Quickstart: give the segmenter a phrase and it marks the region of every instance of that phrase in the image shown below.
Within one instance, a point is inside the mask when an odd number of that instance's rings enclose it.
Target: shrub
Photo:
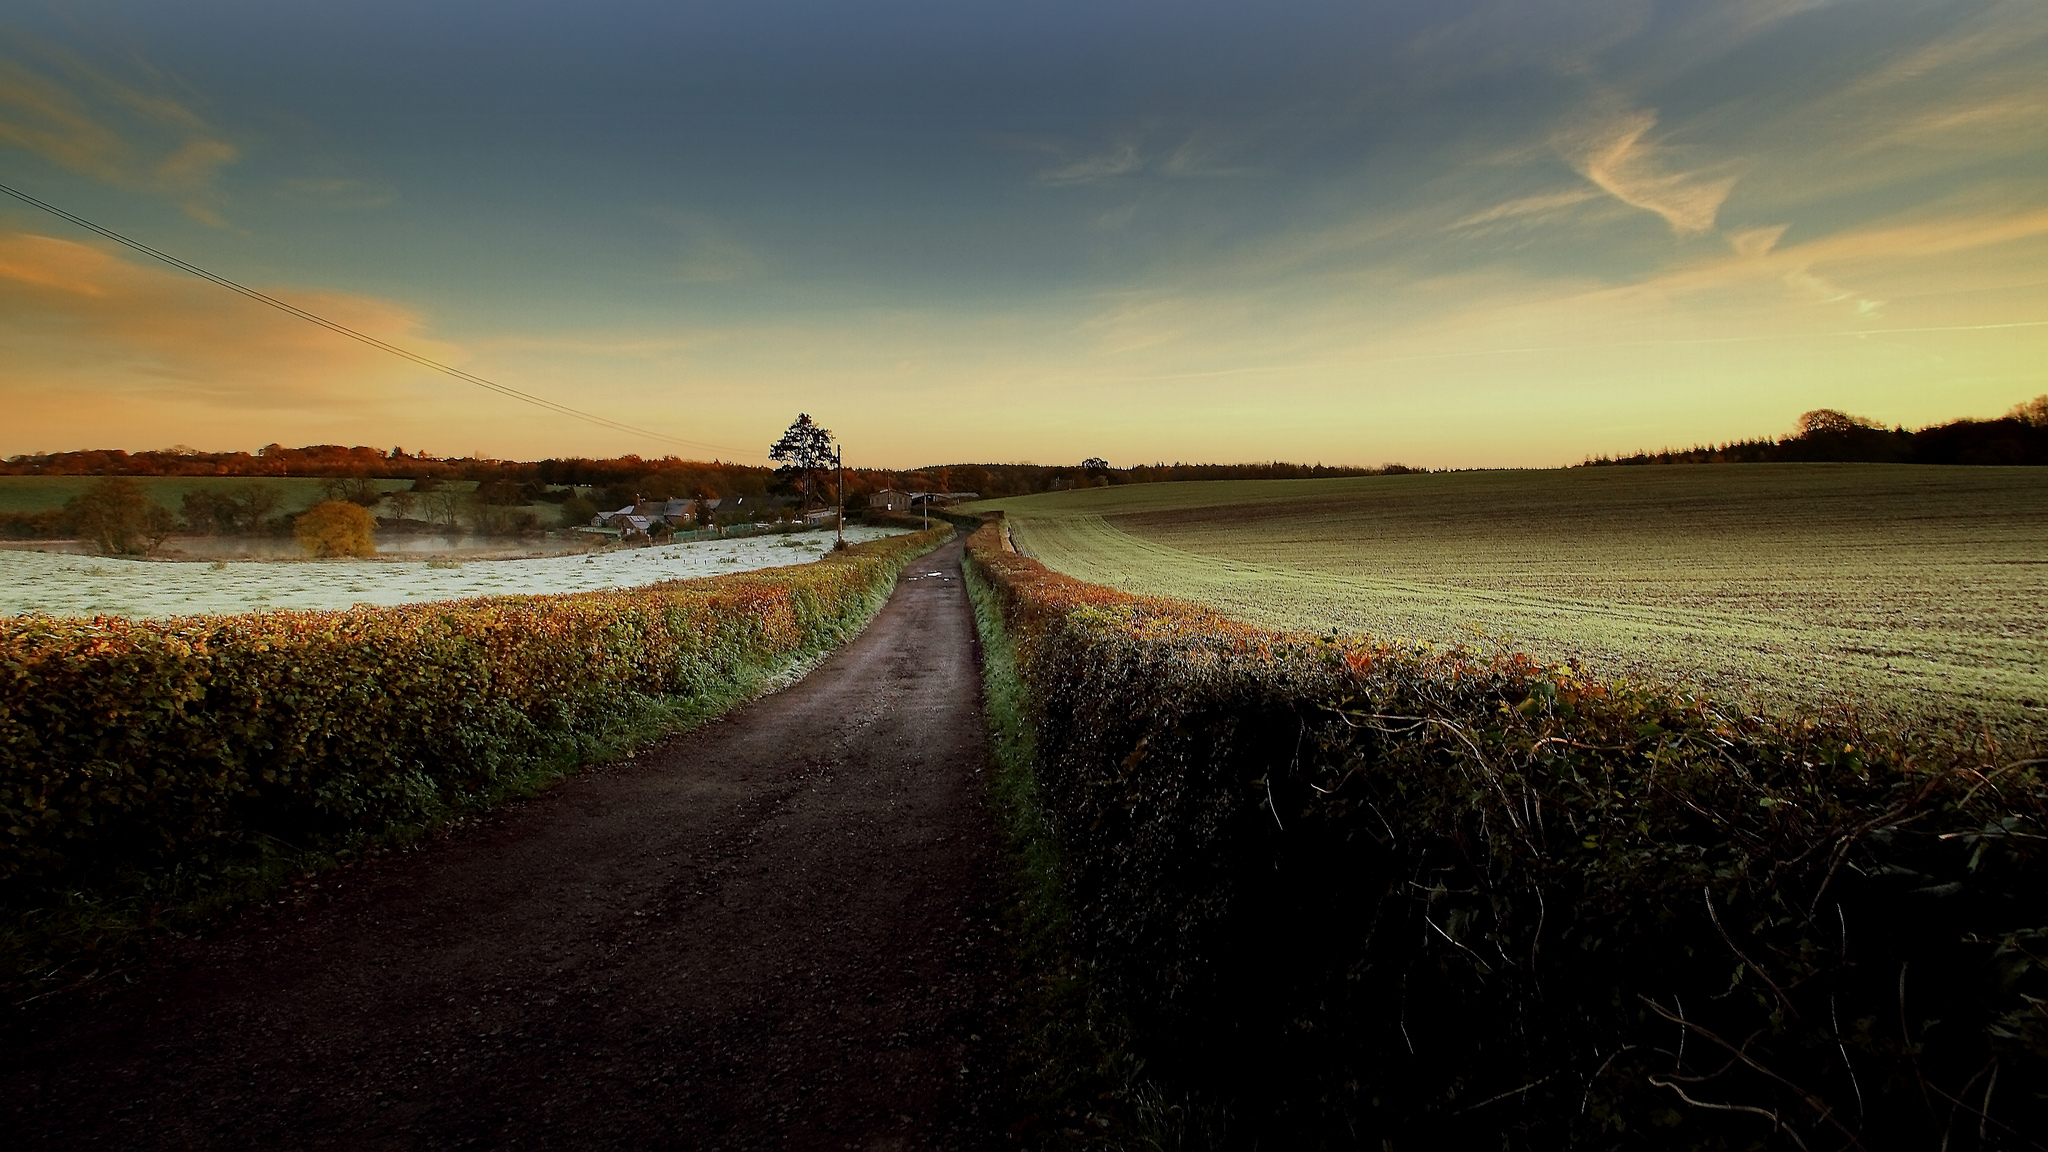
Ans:
[[[877,541],[808,565],[599,593],[511,597],[338,612],[289,612],[166,620],[0,617],[0,906],[18,912],[110,884],[109,876],[199,868],[268,838],[303,845],[419,820],[489,792],[496,782],[579,743],[650,701],[713,695],[743,674],[837,642],[858,628],[887,595],[896,571],[950,533],[928,533]]]
[[[376,552],[373,536],[375,521],[367,510],[359,504],[340,500],[328,500],[315,505],[297,517],[294,523],[294,535],[303,549],[310,555],[321,558],[371,556]]]
[[[509,507],[475,502],[471,509],[473,524],[478,533],[489,536],[508,536],[532,533],[540,530],[539,516],[534,512],[522,507]]]
[[[1294,1147],[1828,1147],[1894,1145],[2019,1148],[2048,1126],[2048,792],[2038,759],[1967,734],[1889,733],[1849,715],[1792,721],[1735,713],[1706,700],[1595,680],[1576,667],[1256,629],[1189,604],[1123,594],[1061,576],[1010,552],[986,526],[969,541],[974,575],[992,588],[1032,710],[1039,793],[1060,854],[1076,945],[1101,993],[1131,1020],[1140,1058],[1166,1078],[1227,1103],[1242,1124],[1236,1141]]]
[[[68,508],[56,508],[37,512],[0,512],[0,538],[15,539],[52,539],[77,537],[78,527],[75,512]]]
[[[560,522],[560,527],[571,528],[589,526],[598,512],[596,505],[586,497],[579,495],[573,495],[563,501]]]

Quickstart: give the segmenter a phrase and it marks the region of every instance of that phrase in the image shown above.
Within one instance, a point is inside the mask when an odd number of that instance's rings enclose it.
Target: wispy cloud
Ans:
[[[1235,159],[1258,131],[1238,126],[1236,131],[1207,126],[1182,131],[1167,130],[1157,123],[1149,122],[1102,145],[1078,146],[1062,140],[1044,139],[1005,142],[1050,154],[1057,162],[1035,173],[1038,183],[1056,186],[1094,184],[1143,175],[1169,180],[1232,177],[1255,173],[1258,168]]]
[[[14,351],[1,386],[12,396],[64,382],[62,390],[81,406],[93,407],[140,395],[191,405],[195,414],[214,409],[351,411],[382,407],[400,397],[400,384],[422,373],[396,358],[187,276],[139,264],[97,247],[42,235],[20,232],[0,235],[0,331]],[[400,305],[372,297],[277,287],[271,293],[359,331],[448,362],[461,362],[463,351],[423,336],[420,318]]]
[[[1078,158],[1039,172],[1037,178],[1039,182],[1051,185],[1089,184],[1131,175],[1145,169],[1146,160],[1137,143],[1125,142],[1108,150]]]
[[[1551,145],[1591,183],[1623,203],[1658,214],[1681,236],[1712,231],[1720,207],[1737,181],[1733,176],[1715,176],[1675,169],[1668,149],[1650,135],[1658,120],[1655,110],[1614,106],[1609,103],[1555,134]]]
[[[240,157],[239,149],[182,102],[123,83],[68,53],[24,42],[30,50],[13,58],[0,57],[0,143],[29,151],[58,166],[117,187],[168,197],[194,218],[221,227],[217,181],[220,171]]]
[[[1461,218],[1446,226],[1449,231],[1474,229],[1510,221],[1519,222],[1554,218],[1579,205],[1599,198],[1599,193],[1589,189],[1569,189],[1516,198]]]

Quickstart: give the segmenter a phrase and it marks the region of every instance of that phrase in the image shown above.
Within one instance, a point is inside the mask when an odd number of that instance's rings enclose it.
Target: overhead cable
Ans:
[[[336,333],[425,367],[511,399],[605,428],[689,448],[747,455],[743,450],[665,435],[581,410],[481,377],[361,332],[208,271],[1,183],[1,192],[139,252],[222,287]]]

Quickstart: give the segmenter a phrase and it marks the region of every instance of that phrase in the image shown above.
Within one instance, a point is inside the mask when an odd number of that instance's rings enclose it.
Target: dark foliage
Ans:
[[[1264,632],[1180,603],[1129,596],[1064,578],[1010,553],[985,529],[970,554],[997,590],[1035,720],[1039,788],[1058,839],[1077,946],[1109,1000],[1133,1019],[1140,1057],[1172,1083],[1227,1105],[1235,1141],[1265,1147],[2036,1148],[2048,1122],[2048,791],[2039,758],[1968,734],[1902,736],[1845,717],[1797,723],[1736,714],[1697,699],[1587,680],[1577,669]]]
[[[97,483],[66,504],[80,538],[91,542],[103,554],[138,555],[152,553],[175,531],[176,519],[168,510],[152,502],[136,482],[126,477],[109,477]]]
[[[2048,395],[2015,407],[2007,417],[1991,420],[1964,419],[1914,430],[1888,429],[1861,418],[1826,409],[1806,413],[1792,436],[1640,453],[1624,457],[1587,459],[1586,466],[1689,463],[1817,462],[1898,463],[1946,465],[2048,465]]]
[[[34,512],[0,512],[0,539],[58,539],[75,537],[78,530],[77,516],[69,508],[57,508]]]
[[[182,498],[182,520],[184,530],[197,535],[256,534],[271,526],[282,504],[282,495],[274,488],[258,483],[233,485],[212,486],[187,492]]]
[[[776,473],[778,478],[793,485],[801,496],[802,508],[807,511],[812,507],[814,494],[824,490],[824,476],[840,461],[830,430],[814,422],[807,413],[801,413],[769,449],[769,458],[782,463]]]

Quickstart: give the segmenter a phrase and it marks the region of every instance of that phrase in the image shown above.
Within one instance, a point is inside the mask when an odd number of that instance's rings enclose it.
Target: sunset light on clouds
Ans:
[[[509,386],[704,447],[690,450],[568,420],[417,367],[227,292],[11,200],[0,206],[0,452],[346,442],[515,457],[670,453],[755,461],[795,411],[815,413],[866,466],[906,467],[949,460],[1286,460],[1439,466],[1557,465],[1600,453],[1784,432],[1802,410],[1827,406],[1906,425],[1997,413],[2048,388],[2048,6],[2030,0],[1663,3],[1634,0],[1228,4],[403,4],[109,3],[0,4],[0,182],[352,328]]]

